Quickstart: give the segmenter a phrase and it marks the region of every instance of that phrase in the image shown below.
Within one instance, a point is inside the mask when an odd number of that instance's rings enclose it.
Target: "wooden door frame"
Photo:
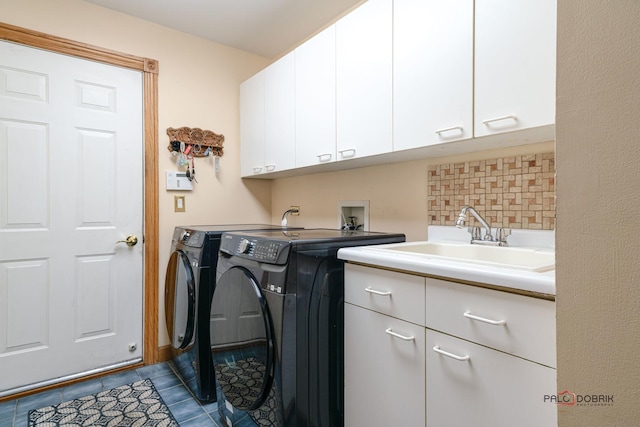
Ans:
[[[159,361],[158,340],[158,307],[159,303],[158,244],[159,210],[158,199],[158,64],[156,60],[134,56],[62,38],[0,22],[0,39],[50,51],[140,71],[143,73],[144,143],[144,227],[143,236],[144,248],[143,285],[144,291],[143,314],[143,364],[152,364]]]

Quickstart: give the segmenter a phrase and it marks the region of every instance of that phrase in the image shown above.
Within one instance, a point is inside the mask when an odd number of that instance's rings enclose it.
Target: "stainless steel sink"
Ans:
[[[551,251],[542,251],[526,248],[485,246],[479,245],[432,242],[410,242],[398,244],[379,246],[372,246],[371,249],[386,251],[392,253],[410,255],[432,259],[438,259],[497,267],[524,270],[535,272],[542,272],[555,269],[555,253]]]

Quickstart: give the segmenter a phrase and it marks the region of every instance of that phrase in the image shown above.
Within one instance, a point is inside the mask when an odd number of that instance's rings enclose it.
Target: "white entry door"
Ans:
[[[142,234],[143,206],[143,78],[140,72],[0,41],[0,396],[45,382],[52,382],[94,370],[141,360],[143,320]],[[130,235],[138,237],[137,246],[117,243]]]

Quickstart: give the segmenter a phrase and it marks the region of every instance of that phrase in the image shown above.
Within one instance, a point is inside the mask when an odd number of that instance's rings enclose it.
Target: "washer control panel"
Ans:
[[[265,263],[276,264],[284,264],[287,260],[290,244],[287,242],[256,238],[231,234],[225,234],[221,242],[220,250],[225,253],[232,255]]]

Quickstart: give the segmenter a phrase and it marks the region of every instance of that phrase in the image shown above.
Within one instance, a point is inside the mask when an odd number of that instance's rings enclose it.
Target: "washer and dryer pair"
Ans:
[[[218,401],[218,410],[222,420],[229,426],[301,427],[306,426],[343,427],[343,334],[344,262],[337,258],[337,250],[343,247],[404,242],[405,235],[359,231],[320,229],[297,229],[260,224],[175,227],[171,255],[168,265],[165,286],[165,310],[175,369],[199,400],[206,402]]]
[[[227,225],[180,226],[174,229],[170,258],[168,263],[165,282],[165,296],[164,303],[166,324],[171,343],[172,365],[197,398],[203,402],[216,402],[216,386],[210,350],[209,329],[211,302],[215,285],[215,274],[221,237],[224,232],[244,230],[280,230],[284,227],[264,224],[233,224]]]

